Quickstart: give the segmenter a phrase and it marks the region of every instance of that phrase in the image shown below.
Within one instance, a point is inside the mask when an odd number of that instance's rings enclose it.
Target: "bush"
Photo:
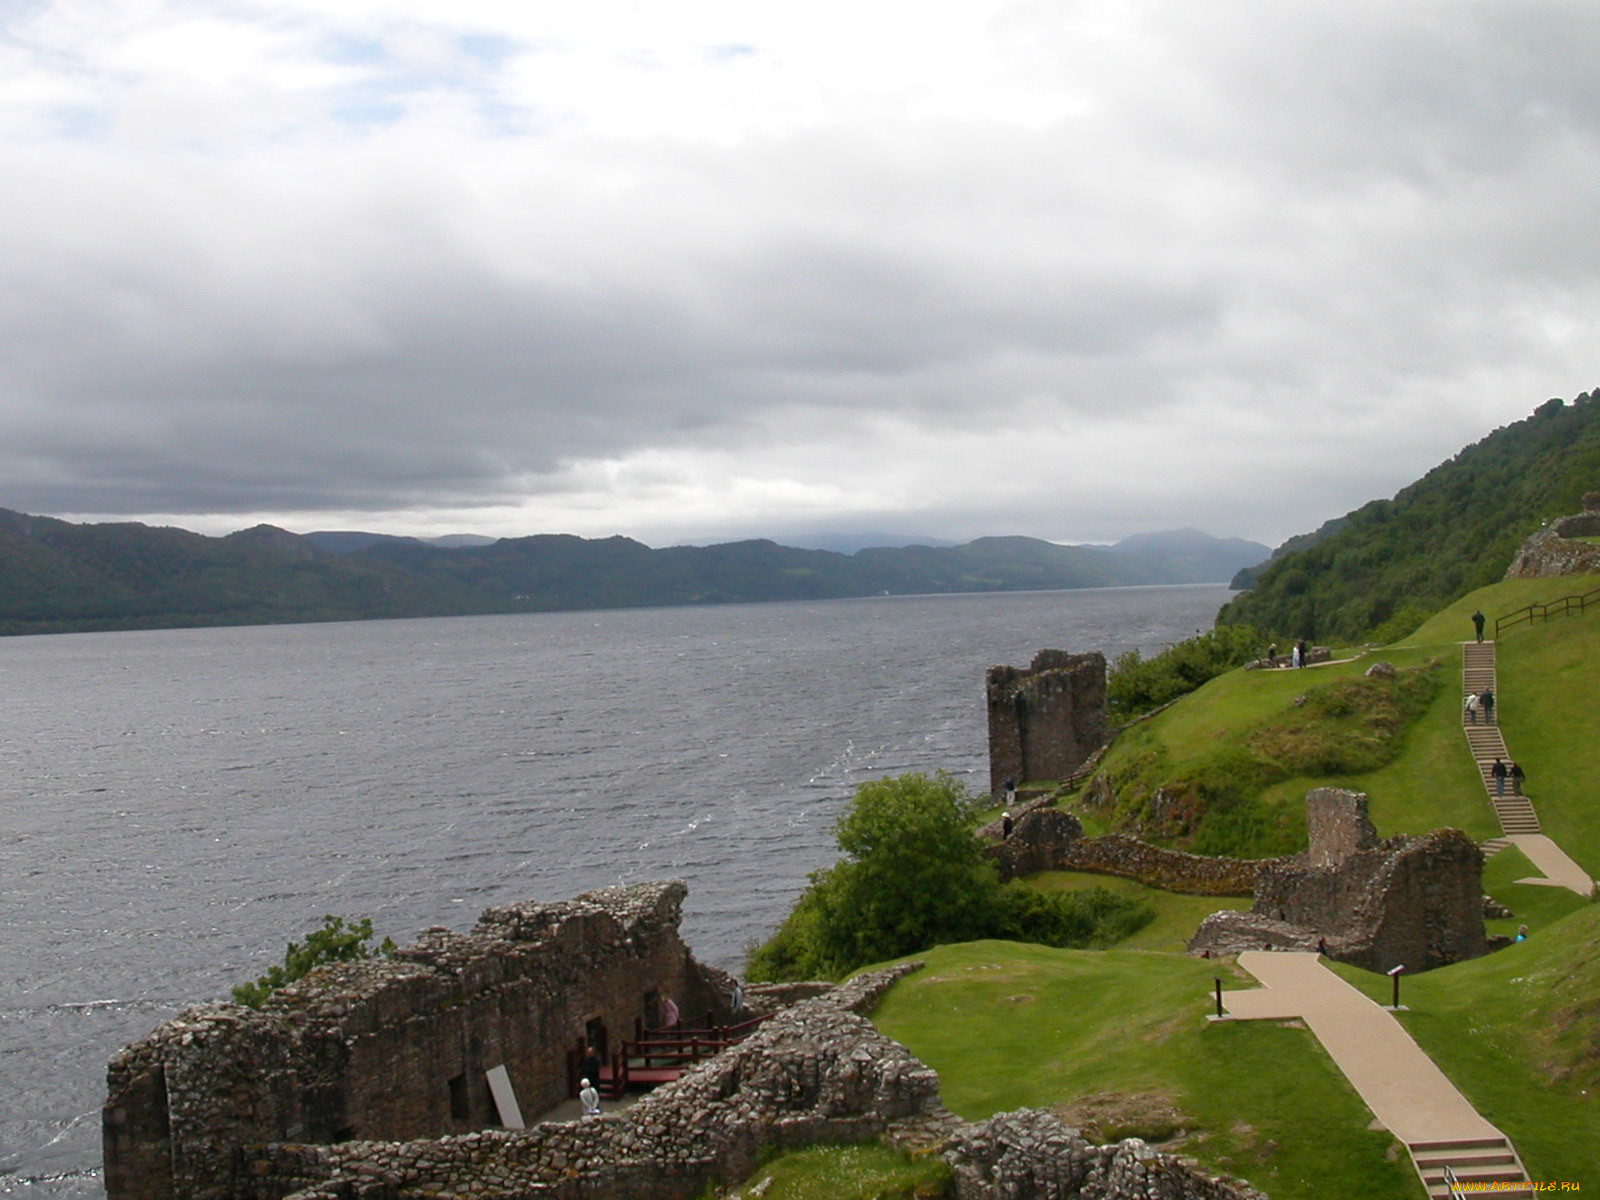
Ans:
[[[1255,629],[1247,625],[1219,626],[1213,630],[1179,642],[1147,660],[1136,650],[1117,656],[1108,675],[1107,692],[1109,712],[1125,720],[1160,707],[1192,691],[1214,677],[1262,655],[1265,641]]]
[[[288,943],[283,966],[273,966],[256,981],[233,987],[232,995],[234,1002],[258,1009],[271,993],[303,977],[317,967],[335,963],[357,961],[373,957],[374,953],[387,957],[397,949],[389,937],[374,952],[368,945],[373,935],[370,917],[346,925],[344,918],[325,914],[323,927],[309,934],[304,943]]]
[[[1003,885],[972,830],[976,815],[975,802],[953,776],[912,774],[863,783],[835,828],[839,847],[850,857],[811,875],[809,886],[773,937],[752,952],[745,972],[751,980],[839,978],[860,967],[912,954],[938,944],[992,937],[1041,942],[1057,946],[1103,944],[1149,920],[1148,910],[1119,896],[1088,893],[1041,896],[1016,883]]]

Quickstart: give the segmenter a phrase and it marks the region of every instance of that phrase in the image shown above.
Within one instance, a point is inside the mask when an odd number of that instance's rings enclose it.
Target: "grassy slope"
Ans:
[[[940,1070],[949,1107],[973,1119],[1022,1105],[1050,1106],[1104,1093],[1155,1093],[1172,1100],[1199,1133],[1180,1148],[1214,1169],[1244,1176],[1277,1200],[1333,1194],[1415,1198],[1422,1191],[1386,1135],[1367,1130],[1368,1115],[1307,1032],[1265,1024],[1209,1025],[1202,1020],[1211,977],[1228,968],[1173,953],[1198,913],[1224,905],[1084,875],[1049,873],[1035,880],[1046,888],[1104,885],[1142,894],[1158,908],[1157,920],[1126,947],[1107,952],[1059,951],[997,943],[942,948],[927,956],[929,970],[898,985],[878,1014],[879,1024]],[[1593,1181],[1600,1134],[1600,907],[1559,889],[1515,883],[1535,871],[1511,849],[1489,861],[1484,886],[1517,915],[1489,924],[1492,933],[1530,924],[1530,941],[1488,957],[1406,980],[1407,1028],[1476,1106],[1514,1139],[1535,1179]],[[1508,632],[1498,650],[1500,712],[1508,745],[1529,771],[1529,787],[1547,831],[1591,872],[1600,871],[1600,702],[1600,617],[1599,613]],[[1403,641],[1349,664],[1270,674],[1238,671],[1219,678],[1144,727],[1175,759],[1205,753],[1232,728],[1264,719],[1323,673],[1360,673],[1380,658],[1404,667],[1437,655],[1456,673],[1475,607],[1495,616],[1600,586],[1600,577],[1501,582],[1452,604]],[[1482,839],[1498,832],[1460,734],[1459,687],[1448,687],[1407,735],[1399,760],[1362,776],[1288,780],[1268,790],[1275,805],[1298,805],[1307,787],[1333,783],[1369,792],[1374,820],[1384,835],[1455,825]],[[1338,970],[1378,999],[1387,999],[1388,980],[1343,966]]]
[[[1320,1200],[1330,1194],[1414,1199],[1423,1193],[1388,1134],[1367,1129],[1369,1118],[1357,1097],[1310,1034],[1302,1028],[1207,1023],[1213,975],[1225,975],[1225,986],[1244,986],[1227,965],[1176,955],[1127,950],[1076,951],[980,941],[924,954],[927,968],[897,985],[873,1017],[879,1026],[940,1072],[946,1106],[972,1120],[1020,1107],[1048,1107],[1108,1093],[1160,1098],[1180,1111],[1188,1136],[1177,1149],[1214,1170],[1247,1178],[1277,1200]]]

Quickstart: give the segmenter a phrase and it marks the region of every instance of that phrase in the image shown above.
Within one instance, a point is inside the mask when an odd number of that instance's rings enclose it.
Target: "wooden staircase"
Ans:
[[[1458,1184],[1471,1185],[1466,1192],[1532,1200],[1534,1193],[1532,1183],[1517,1154],[1507,1139],[1501,1137],[1415,1143],[1407,1146],[1414,1164],[1430,1197],[1443,1199],[1452,1195],[1446,1173],[1447,1168]]]

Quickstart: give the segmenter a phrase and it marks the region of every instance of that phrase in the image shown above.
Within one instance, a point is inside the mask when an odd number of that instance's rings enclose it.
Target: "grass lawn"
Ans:
[[[1308,1030],[1271,1023],[1208,1023],[1213,976],[1222,975],[1226,986],[1249,986],[1229,964],[1142,950],[1071,951],[1001,942],[980,942],[939,948],[922,957],[926,968],[896,985],[873,1016],[877,1025],[939,1071],[946,1105],[971,1121],[1020,1107],[1070,1107],[1097,1098],[1101,1109],[1125,1110],[1117,1134],[1162,1139],[1177,1127],[1182,1134],[1167,1147],[1194,1158],[1211,1170],[1245,1178],[1277,1200],[1322,1200],[1331,1195],[1419,1200],[1423,1192],[1403,1153],[1389,1134],[1368,1129],[1370,1115]]]
[[[1151,888],[1131,879],[1077,872],[1047,871],[1026,877],[1027,884],[1042,890],[1080,890],[1099,887],[1136,899],[1150,906],[1156,914],[1151,923],[1117,944],[1117,949],[1147,949],[1182,953],[1199,923],[1211,913],[1223,909],[1242,909],[1250,907],[1250,898],[1190,896]]]

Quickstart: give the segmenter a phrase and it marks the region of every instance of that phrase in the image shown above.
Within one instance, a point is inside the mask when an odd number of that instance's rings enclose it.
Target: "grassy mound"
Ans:
[[[1400,664],[1393,678],[1365,677],[1370,660],[1303,671],[1235,672],[1218,679],[1163,715],[1124,734],[1105,760],[1100,773],[1111,783],[1097,812],[1123,829],[1201,853],[1258,856],[1293,852],[1303,846],[1304,822],[1297,799],[1305,788],[1268,790],[1289,780],[1350,778],[1373,771],[1397,758],[1409,728],[1435,703],[1446,670],[1435,657]]]
[[[1219,677],[1157,716],[1127,732],[1107,753],[1100,770],[1114,781],[1115,803],[1088,812],[1094,819],[1204,853],[1271,854],[1303,847],[1303,794],[1314,786],[1344,786],[1369,793],[1373,820],[1384,836],[1452,825],[1481,840],[1500,833],[1460,733],[1460,642],[1471,637],[1474,609],[1494,617],[1600,587],[1600,576],[1506,581],[1478,590],[1448,606],[1395,645],[1348,656],[1348,660],[1298,671],[1234,671]],[[1596,775],[1591,747],[1600,744],[1600,707],[1589,700],[1600,692],[1600,614],[1509,631],[1498,647],[1500,721],[1511,752],[1529,771],[1529,787],[1546,830],[1581,863],[1600,870],[1600,821],[1589,812]],[[1438,660],[1437,689],[1428,697],[1417,687],[1386,702],[1381,692],[1345,691],[1377,682],[1363,679],[1367,667],[1382,659],[1406,674]]]

